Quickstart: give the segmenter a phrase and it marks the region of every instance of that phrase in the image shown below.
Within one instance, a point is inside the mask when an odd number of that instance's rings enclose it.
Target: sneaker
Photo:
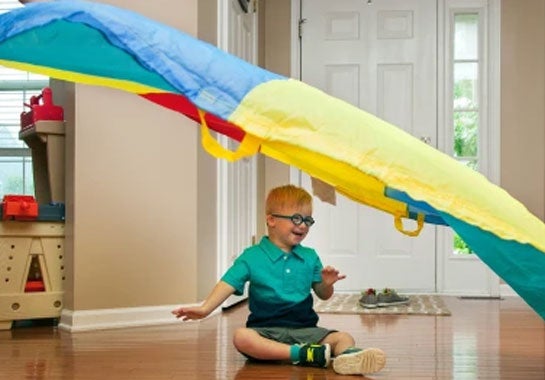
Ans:
[[[348,353],[344,353],[336,357],[333,361],[333,368],[336,373],[344,375],[364,375],[374,373],[380,371],[385,366],[386,360],[386,355],[382,350],[375,348],[366,349]]]
[[[306,344],[300,347],[299,355],[300,361],[293,364],[304,366],[317,367],[322,367],[326,368],[329,364],[331,359],[331,349],[329,344],[319,345],[321,344]]]
[[[379,307],[384,307],[396,305],[401,305],[408,304],[410,301],[408,297],[398,295],[394,289],[386,288],[377,296],[377,303]]]
[[[376,293],[376,289],[370,288],[363,292],[362,293],[362,297],[360,298],[359,303],[362,307],[367,308],[377,308],[378,304]]]

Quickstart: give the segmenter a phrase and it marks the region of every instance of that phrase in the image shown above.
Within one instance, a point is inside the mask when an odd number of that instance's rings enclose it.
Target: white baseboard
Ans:
[[[103,309],[76,311],[62,309],[60,320],[58,327],[63,330],[71,332],[76,332],[96,330],[126,328],[181,323],[170,312],[182,305],[161,305],[163,306],[140,307],[111,309]]]

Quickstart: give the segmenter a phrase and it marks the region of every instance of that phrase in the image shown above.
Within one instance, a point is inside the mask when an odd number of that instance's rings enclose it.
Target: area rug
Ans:
[[[314,308],[316,312],[321,313],[352,314],[396,314],[419,315],[444,316],[450,316],[451,313],[440,296],[436,295],[409,295],[410,304],[384,307],[379,307],[372,309],[364,308],[358,304],[361,294],[336,293],[331,299],[325,301],[315,298]]]

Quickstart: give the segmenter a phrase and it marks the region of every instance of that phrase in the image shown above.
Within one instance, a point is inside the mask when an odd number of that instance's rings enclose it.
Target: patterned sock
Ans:
[[[300,349],[300,345],[295,344],[290,346],[290,359],[292,363],[298,363],[300,360],[299,355]]]

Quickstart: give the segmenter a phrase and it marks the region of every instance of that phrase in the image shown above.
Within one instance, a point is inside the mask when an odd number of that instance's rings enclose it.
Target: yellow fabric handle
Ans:
[[[415,237],[419,235],[424,225],[424,214],[420,213],[418,213],[417,218],[417,227],[415,230],[411,231],[404,230],[402,222],[401,217],[400,215],[396,215],[395,218],[395,226],[398,231],[408,236]]]
[[[216,140],[211,135],[205,119],[205,112],[199,109],[198,111],[201,122],[201,142],[204,149],[211,155],[219,159],[225,159],[232,162],[244,157],[251,156],[258,152],[261,142],[261,140],[247,133],[245,135],[236,151],[232,151],[224,147]]]

